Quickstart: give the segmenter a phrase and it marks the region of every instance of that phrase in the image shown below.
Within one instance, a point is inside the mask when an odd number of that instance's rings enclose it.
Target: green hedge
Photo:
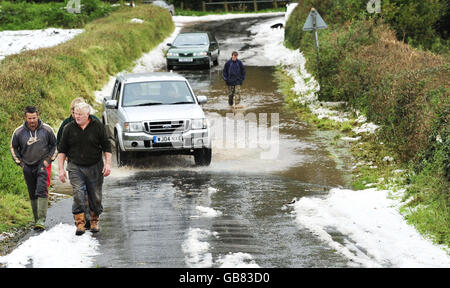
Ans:
[[[109,76],[132,67],[134,61],[164,40],[174,30],[174,25],[167,10],[151,5],[142,5],[139,9],[127,7],[113,13],[108,17],[99,19],[85,26],[85,32],[80,34],[70,41],[55,47],[30,51],[6,57],[0,64],[0,136],[0,207],[7,207],[13,203],[5,203],[8,195],[17,195],[19,200],[28,197],[26,188],[21,171],[11,158],[9,148],[11,136],[15,128],[23,123],[23,110],[28,105],[36,105],[40,111],[42,120],[56,128],[69,113],[68,108],[72,100],[77,97],[84,97],[89,103],[94,104],[94,91],[100,89],[107,83]],[[12,226],[20,226],[25,224],[17,217],[10,222]],[[139,18],[144,20],[144,24],[130,23],[131,18]]]
[[[0,1],[0,30],[22,30],[41,29],[49,27],[62,28],[81,28],[87,23],[95,19],[109,15],[112,11],[118,9],[113,7],[108,3],[103,2],[99,0],[91,0],[87,1],[82,1],[81,13],[68,13],[65,8],[67,3],[62,2],[58,3],[53,2],[40,4],[24,2],[20,2]]]
[[[320,66],[317,65],[313,32],[297,32],[303,26],[305,13],[299,4],[286,26],[286,43],[300,49],[307,60],[306,67],[318,80],[320,75],[321,83],[320,100],[331,101],[347,101],[351,106],[363,112],[369,120],[381,126],[377,135],[377,141],[386,143],[398,156],[401,163],[409,166],[409,187],[405,195],[414,199],[409,205],[415,206],[419,205],[422,217],[413,212],[408,218],[424,231],[429,232],[434,235],[437,242],[449,244],[450,186],[450,87],[450,56],[446,54],[435,54],[417,49],[398,40],[396,32],[382,19],[361,14],[351,21],[346,21],[347,16],[341,18],[337,15],[332,19],[323,14],[325,21],[332,21],[328,30],[319,30],[320,52]],[[339,2],[353,2],[351,1],[335,1],[333,5]],[[331,2],[321,1],[322,5]]]
[[[298,5],[287,23],[285,32],[286,38],[286,46],[294,48],[298,48],[302,39],[306,33],[301,30],[312,7],[316,8],[326,23],[331,29],[335,25],[343,25],[358,20],[365,19],[369,17],[381,20],[390,25],[398,39],[414,46],[419,47],[439,53],[449,53],[450,40],[449,39],[448,23],[450,11],[450,3],[446,0],[432,0],[422,1],[400,0],[381,0],[381,14],[369,14],[366,7],[368,0],[299,0]]]

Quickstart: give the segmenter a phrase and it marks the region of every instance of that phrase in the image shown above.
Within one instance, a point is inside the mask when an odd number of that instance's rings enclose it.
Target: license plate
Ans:
[[[180,135],[165,135],[163,136],[154,136],[153,138],[153,142],[156,143],[167,143],[178,142],[182,142],[183,140],[182,136]]]
[[[179,62],[193,62],[193,58],[179,58]]]

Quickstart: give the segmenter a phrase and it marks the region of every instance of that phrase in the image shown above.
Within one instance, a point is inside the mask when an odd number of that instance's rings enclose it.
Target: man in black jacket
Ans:
[[[60,141],[62,137],[63,131],[66,125],[75,120],[74,109],[75,105],[79,103],[83,103],[85,102],[84,98],[80,97],[74,99],[71,103],[70,108],[71,114],[68,118],[64,119],[59,128],[57,134],[56,143],[58,147]],[[85,194],[86,203],[85,216],[85,228],[89,230],[90,228],[90,212],[88,202],[88,197],[87,193],[86,188],[84,188]],[[95,119],[99,120],[95,115],[91,114],[90,116]]]
[[[233,50],[231,59],[227,61],[223,69],[222,73],[223,79],[228,87],[228,102],[231,107],[233,104],[233,98],[238,105],[240,101],[240,88],[245,78],[246,73],[245,68],[242,62],[238,58],[237,60],[238,54],[235,50],[234,52]]]
[[[78,103],[74,109],[76,119],[65,126],[58,148],[59,179],[65,184],[67,176],[64,170],[64,162],[66,157],[68,157],[67,171],[69,172],[70,182],[73,188],[73,201],[72,210],[77,228],[76,235],[82,235],[85,231],[85,217],[84,213],[86,209],[84,194],[84,187],[86,187],[90,212],[90,230],[95,233],[99,231],[98,223],[99,217],[103,210],[102,201],[102,192],[103,178],[109,175],[111,171],[111,145],[108,138],[103,124],[98,120],[90,116],[90,106],[86,103]],[[105,155],[105,163],[103,162],[102,151]]]
[[[28,106],[25,110],[25,123],[16,129],[13,134],[10,148],[13,159],[22,169],[27,186],[35,222],[34,230],[44,230],[48,204],[48,188],[50,184],[51,167],[51,163],[56,157],[56,138],[52,128],[40,120],[38,110],[33,106]]]

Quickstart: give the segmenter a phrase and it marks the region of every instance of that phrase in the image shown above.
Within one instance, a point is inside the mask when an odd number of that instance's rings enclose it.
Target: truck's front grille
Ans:
[[[156,121],[144,122],[144,127],[146,132],[153,134],[170,134],[176,132],[183,132],[185,129],[185,121],[181,120],[177,121]]]

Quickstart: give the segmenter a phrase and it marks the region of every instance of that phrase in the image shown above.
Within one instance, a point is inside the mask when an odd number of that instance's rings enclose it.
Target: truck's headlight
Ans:
[[[174,52],[169,52],[168,51],[167,56],[179,56],[179,54]]]
[[[193,119],[191,123],[192,123],[191,126],[193,130],[202,129],[206,129],[207,127],[207,119],[205,118],[201,119]]]
[[[207,56],[208,54],[208,53],[204,51],[202,52],[196,52],[192,55],[197,56]]]
[[[141,122],[125,122],[124,124],[124,128],[125,132],[139,132],[143,131],[143,126]]]

